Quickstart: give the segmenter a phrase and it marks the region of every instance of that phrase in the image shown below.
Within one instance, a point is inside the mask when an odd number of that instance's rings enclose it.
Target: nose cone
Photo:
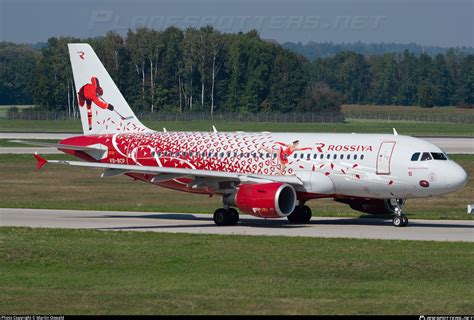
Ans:
[[[468,181],[468,176],[465,170],[459,165],[455,163],[454,162],[452,168],[450,168],[448,176],[448,180],[449,188],[453,191],[460,189],[466,185]]]

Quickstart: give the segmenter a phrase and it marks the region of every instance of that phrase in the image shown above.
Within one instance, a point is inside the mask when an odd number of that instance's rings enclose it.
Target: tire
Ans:
[[[308,206],[304,205],[305,206],[296,206],[294,210],[287,218],[290,223],[295,223],[299,224],[303,223],[307,223],[311,220],[312,214],[311,210]]]
[[[298,219],[300,214],[301,208],[299,206],[295,206],[294,210],[293,211],[290,215],[287,216],[288,221],[291,223],[299,223]]]
[[[404,227],[408,225],[409,221],[407,217],[406,216],[402,216],[401,226]]]
[[[303,208],[302,212],[301,219],[300,223],[308,223],[311,219],[312,215],[312,211],[311,210],[308,206],[304,205]]]
[[[229,221],[229,216],[228,211],[222,208],[219,208],[214,212],[213,219],[216,225],[221,226],[223,226],[228,225]]]
[[[238,223],[239,219],[239,214],[237,210],[233,208],[229,208],[228,212],[229,212],[231,217],[232,217],[230,225],[236,225]]]
[[[392,221],[393,225],[396,227],[401,227],[402,225],[402,218],[399,216],[395,216]]]

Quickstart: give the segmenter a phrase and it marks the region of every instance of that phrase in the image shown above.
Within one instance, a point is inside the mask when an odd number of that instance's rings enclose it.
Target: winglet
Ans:
[[[36,151],[34,155],[34,156],[37,160],[37,164],[36,166],[39,171],[48,161],[38,155]]]
[[[394,127],[393,129],[393,133],[396,137],[398,134],[398,133]]]

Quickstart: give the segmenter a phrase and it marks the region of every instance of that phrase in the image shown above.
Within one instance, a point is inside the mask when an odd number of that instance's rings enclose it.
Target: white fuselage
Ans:
[[[194,169],[245,173],[243,174],[295,175],[303,182],[303,186],[297,186],[296,191],[309,193],[311,198],[318,197],[342,196],[385,199],[390,198],[411,198],[435,196],[458,190],[467,183],[467,174],[458,164],[448,159],[440,148],[425,140],[399,135],[369,134],[272,133],[229,132],[153,132],[142,134],[115,134],[113,138],[115,149],[126,158],[128,164],[153,165],[164,167],[181,167]],[[418,153],[418,157],[412,157]]]

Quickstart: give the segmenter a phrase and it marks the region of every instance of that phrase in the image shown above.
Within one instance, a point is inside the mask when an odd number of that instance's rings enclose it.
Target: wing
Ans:
[[[157,183],[180,178],[189,178],[194,179],[190,187],[198,187],[217,182],[238,182],[261,183],[276,182],[287,183],[296,186],[302,186],[303,182],[296,176],[268,175],[228,172],[204,170],[147,166],[116,164],[89,162],[60,160],[46,160],[35,154],[35,157],[38,161],[37,167],[40,168],[46,163],[66,165],[91,168],[104,169],[101,177],[109,177],[129,173],[147,174],[154,175],[151,181],[153,183]]]

